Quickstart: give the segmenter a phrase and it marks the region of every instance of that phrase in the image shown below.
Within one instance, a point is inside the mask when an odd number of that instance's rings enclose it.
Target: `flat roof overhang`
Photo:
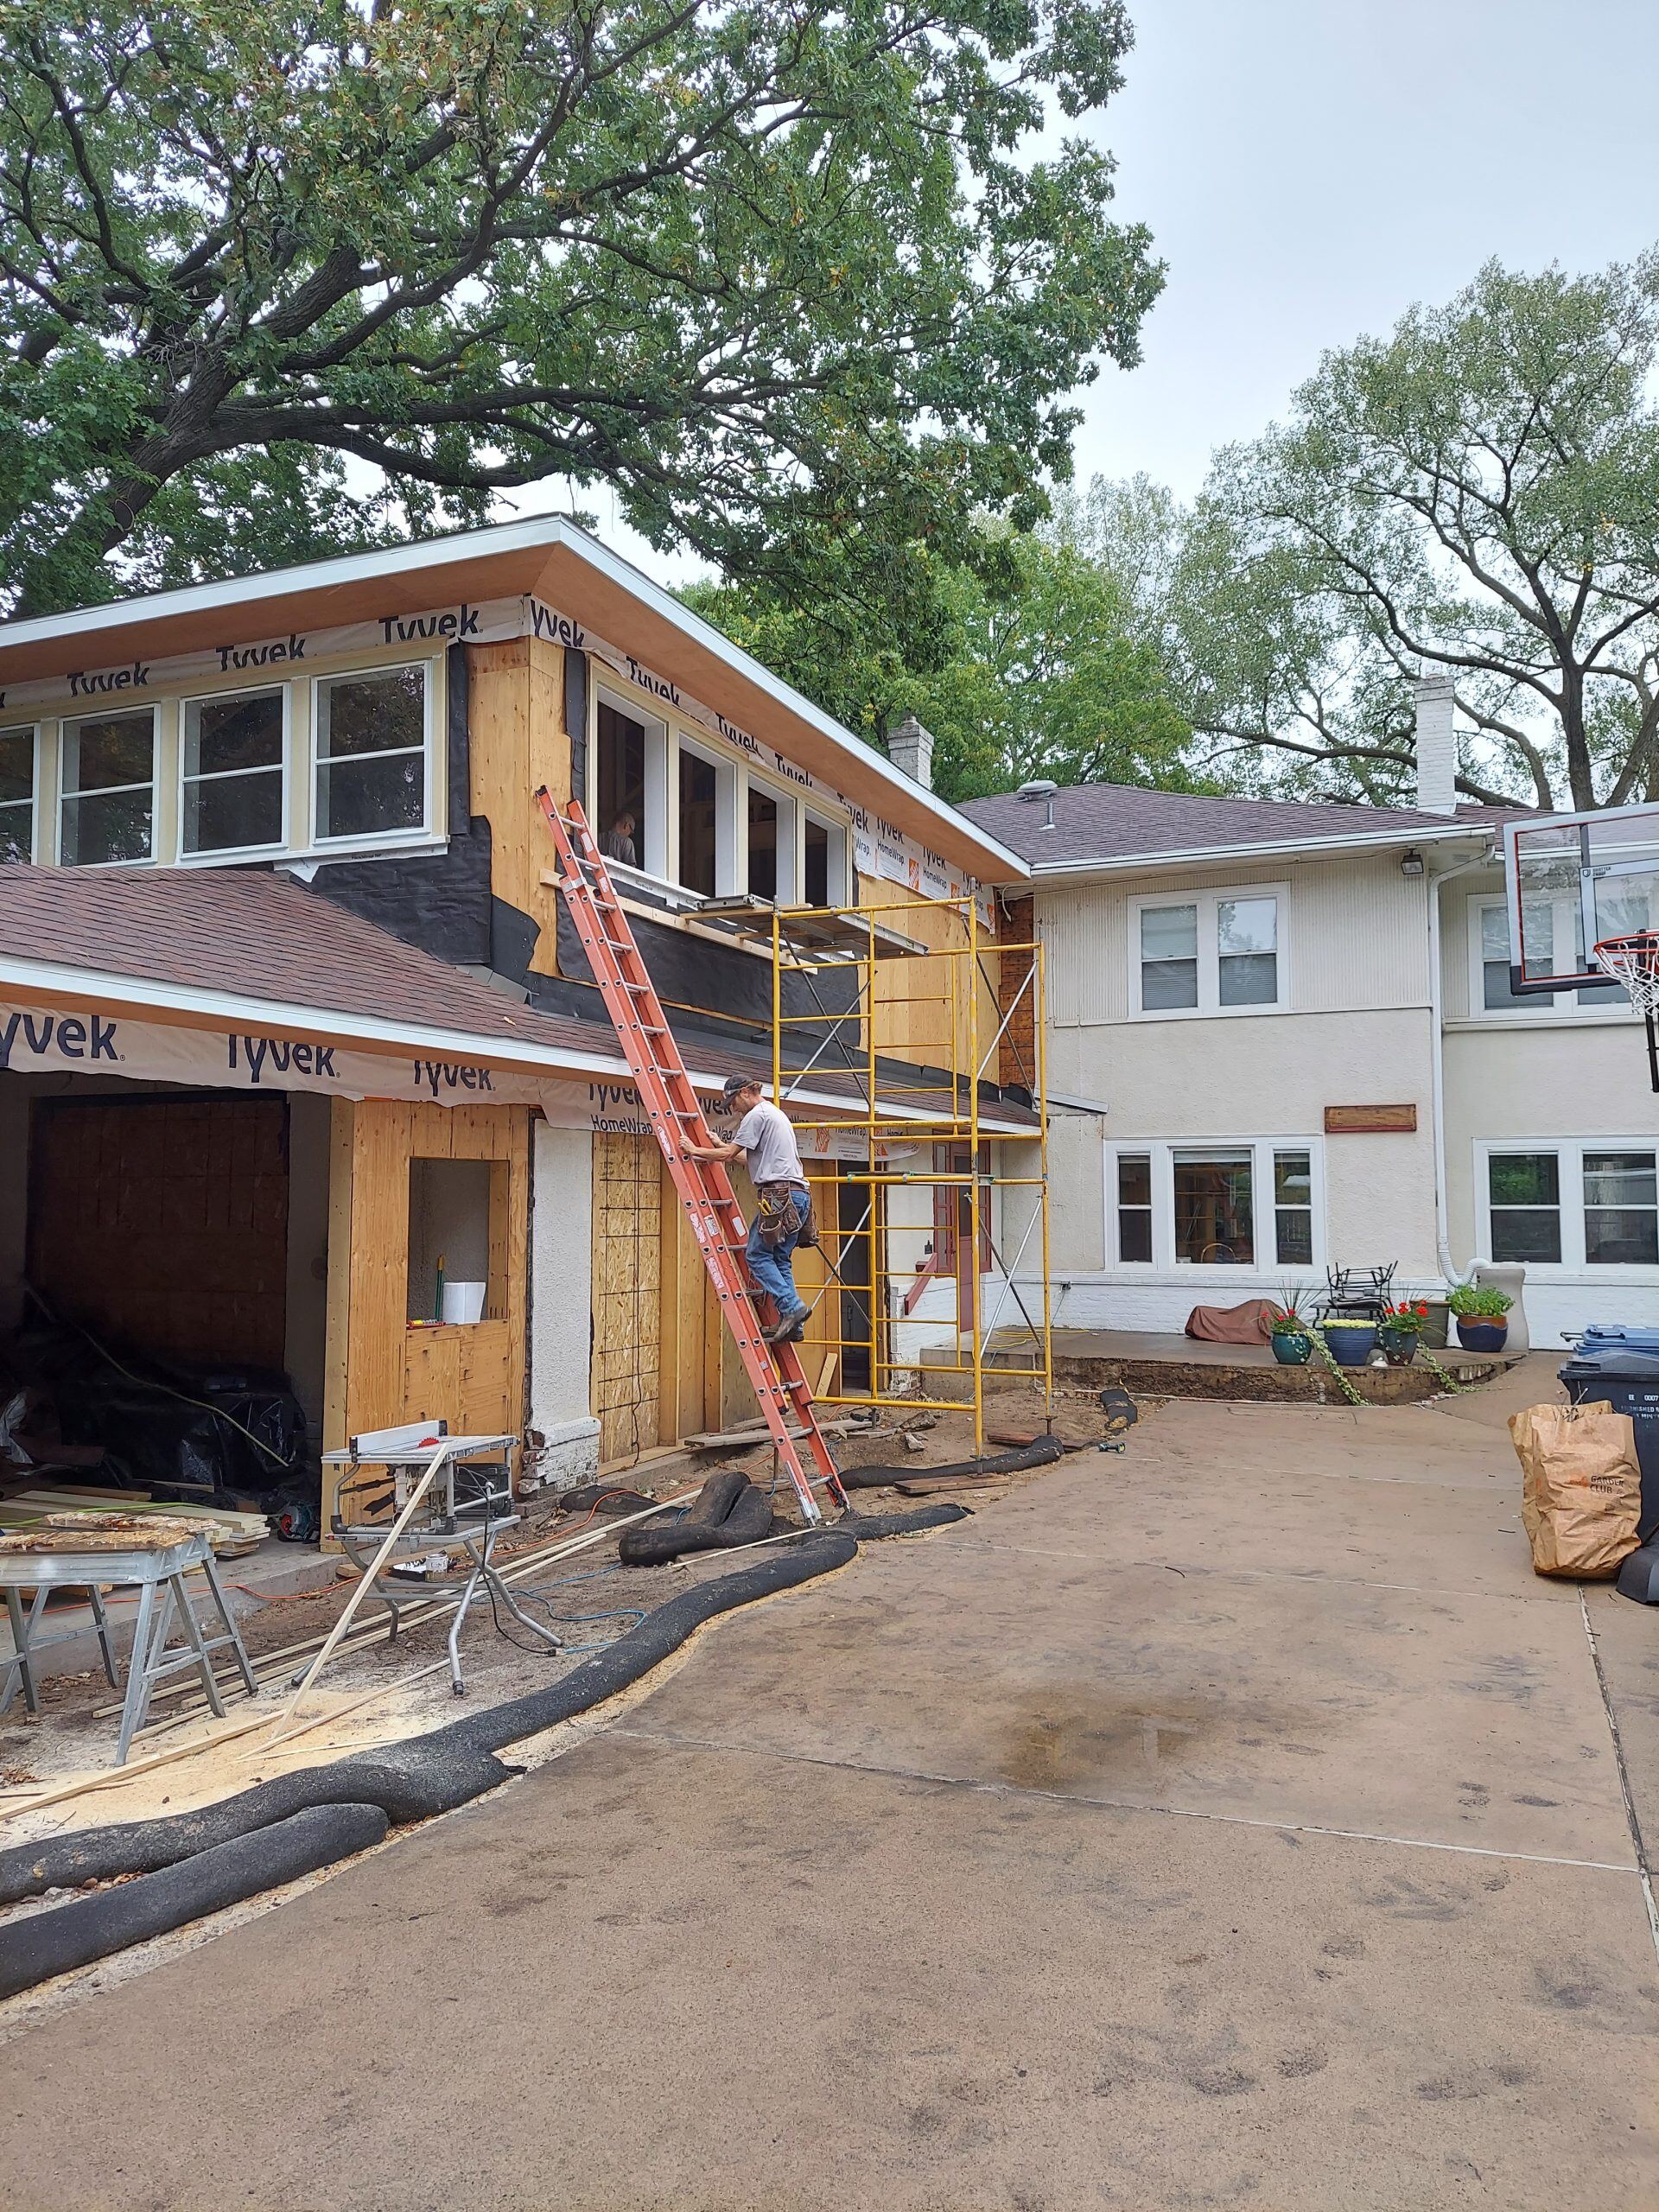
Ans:
[[[858,787],[851,796],[984,884],[1020,881],[1030,873],[1027,861],[870,748],[626,560],[563,518],[543,518],[0,626],[0,685],[264,639],[290,631],[339,626],[456,604],[529,594],[537,598],[829,784]]]

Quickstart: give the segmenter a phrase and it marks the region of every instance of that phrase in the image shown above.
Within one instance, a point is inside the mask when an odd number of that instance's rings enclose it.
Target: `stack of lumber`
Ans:
[[[92,1510],[79,1512],[60,1511],[45,1515],[33,1527],[0,1532],[0,1551],[10,1554],[48,1553],[73,1555],[164,1550],[201,1535],[202,1525],[153,1512],[143,1514]]]
[[[184,1525],[187,1534],[207,1530],[216,1557],[243,1557],[270,1532],[266,1515],[226,1508],[156,1502],[143,1492],[51,1486],[10,1494],[0,1500],[0,1533],[38,1530],[50,1525],[52,1516],[69,1513],[113,1516],[129,1529],[136,1520],[154,1516]]]

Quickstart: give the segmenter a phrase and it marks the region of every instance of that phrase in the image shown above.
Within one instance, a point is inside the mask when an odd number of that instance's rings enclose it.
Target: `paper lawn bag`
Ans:
[[[1592,1578],[1613,1576],[1625,1556],[1637,1547],[1642,1483],[1631,1420],[1603,1401],[1573,1406],[1538,1404],[1512,1416],[1508,1425],[1523,1470],[1522,1518],[1532,1548],[1535,1571],[1541,1574]]]

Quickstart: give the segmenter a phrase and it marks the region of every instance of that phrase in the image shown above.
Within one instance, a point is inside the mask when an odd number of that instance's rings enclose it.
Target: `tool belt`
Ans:
[[[784,1180],[757,1185],[758,1211],[754,1219],[760,1243],[772,1249],[792,1236],[798,1247],[811,1249],[818,1244],[818,1235],[810,1192],[799,1185]]]

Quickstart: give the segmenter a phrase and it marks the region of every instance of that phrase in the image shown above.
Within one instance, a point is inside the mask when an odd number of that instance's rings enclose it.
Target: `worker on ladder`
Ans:
[[[810,1192],[792,1126],[785,1112],[765,1097],[759,1080],[734,1076],[726,1080],[721,1097],[724,1111],[741,1116],[732,1141],[702,1147],[687,1142],[684,1149],[692,1159],[727,1163],[743,1159],[756,1193],[757,1207],[748,1228],[745,1257],[749,1274],[777,1306],[777,1319],[761,1332],[770,1344],[800,1340],[810,1311],[795,1287],[791,1262],[796,1249],[817,1244]]]

